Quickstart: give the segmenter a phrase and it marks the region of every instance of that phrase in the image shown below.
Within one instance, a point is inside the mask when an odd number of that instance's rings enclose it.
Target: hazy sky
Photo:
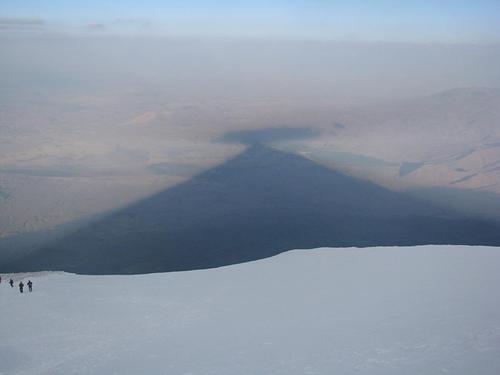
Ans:
[[[226,1],[178,0],[170,1],[152,0],[132,1],[90,0],[79,2],[71,0],[2,0],[0,7],[0,31],[48,30],[80,33],[125,34],[211,36],[240,36],[294,38],[318,38],[322,39],[439,42],[500,42],[500,1],[496,0],[398,0],[365,1],[361,0],[280,0]]]

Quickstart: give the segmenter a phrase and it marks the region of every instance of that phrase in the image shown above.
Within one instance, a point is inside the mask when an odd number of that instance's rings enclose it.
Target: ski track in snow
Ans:
[[[210,270],[130,276],[84,276],[61,273],[48,273],[14,276],[34,281],[34,292],[21,294],[7,284],[5,274],[0,285],[0,374],[171,374],[196,375],[273,374],[277,375],[336,374],[459,374],[500,375],[500,294],[497,289],[500,284],[500,248],[456,246],[421,246],[359,249],[320,249],[288,252],[269,259]]]

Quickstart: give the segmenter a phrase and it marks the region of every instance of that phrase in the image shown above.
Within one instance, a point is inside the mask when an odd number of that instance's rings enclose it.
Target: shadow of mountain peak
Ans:
[[[259,144],[264,145],[279,141],[283,141],[300,140],[314,138],[320,135],[320,131],[318,129],[309,127],[272,127],[270,128],[247,130],[243,130],[228,132],[216,140],[220,142],[239,143],[250,145],[255,145]]]
[[[87,274],[122,274],[188,270],[215,267],[264,258],[287,250],[300,248],[392,245],[457,244],[500,245],[500,233],[498,228],[484,221],[464,219],[401,193],[393,192],[369,182],[344,175],[297,155],[281,152],[256,143],[226,163],[200,174],[188,181],[117,211],[107,217],[37,251],[12,264],[7,271],[61,270]]]

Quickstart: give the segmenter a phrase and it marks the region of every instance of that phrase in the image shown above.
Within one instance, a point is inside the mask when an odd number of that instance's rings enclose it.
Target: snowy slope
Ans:
[[[453,246],[425,246],[412,248],[332,249],[288,252],[272,258],[230,267],[198,271],[130,276],[78,276],[71,274],[47,274],[34,276],[34,293],[21,294],[3,281],[0,287],[0,374],[232,374],[427,374],[500,374],[500,248]]]

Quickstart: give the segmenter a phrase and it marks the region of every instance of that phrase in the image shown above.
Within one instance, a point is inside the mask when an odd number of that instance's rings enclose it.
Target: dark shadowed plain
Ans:
[[[391,191],[367,181],[344,175],[299,156],[275,150],[259,143],[254,143],[241,154],[221,165],[198,175],[189,181],[140,201],[116,212],[62,239],[49,244],[12,264],[2,267],[3,271],[61,270],[86,274],[130,274],[210,268],[268,257],[287,250],[299,248],[395,245],[450,244],[500,245],[500,227],[478,219],[468,219],[451,211],[441,209],[405,194]],[[255,139],[260,137],[245,135],[245,139]]]

